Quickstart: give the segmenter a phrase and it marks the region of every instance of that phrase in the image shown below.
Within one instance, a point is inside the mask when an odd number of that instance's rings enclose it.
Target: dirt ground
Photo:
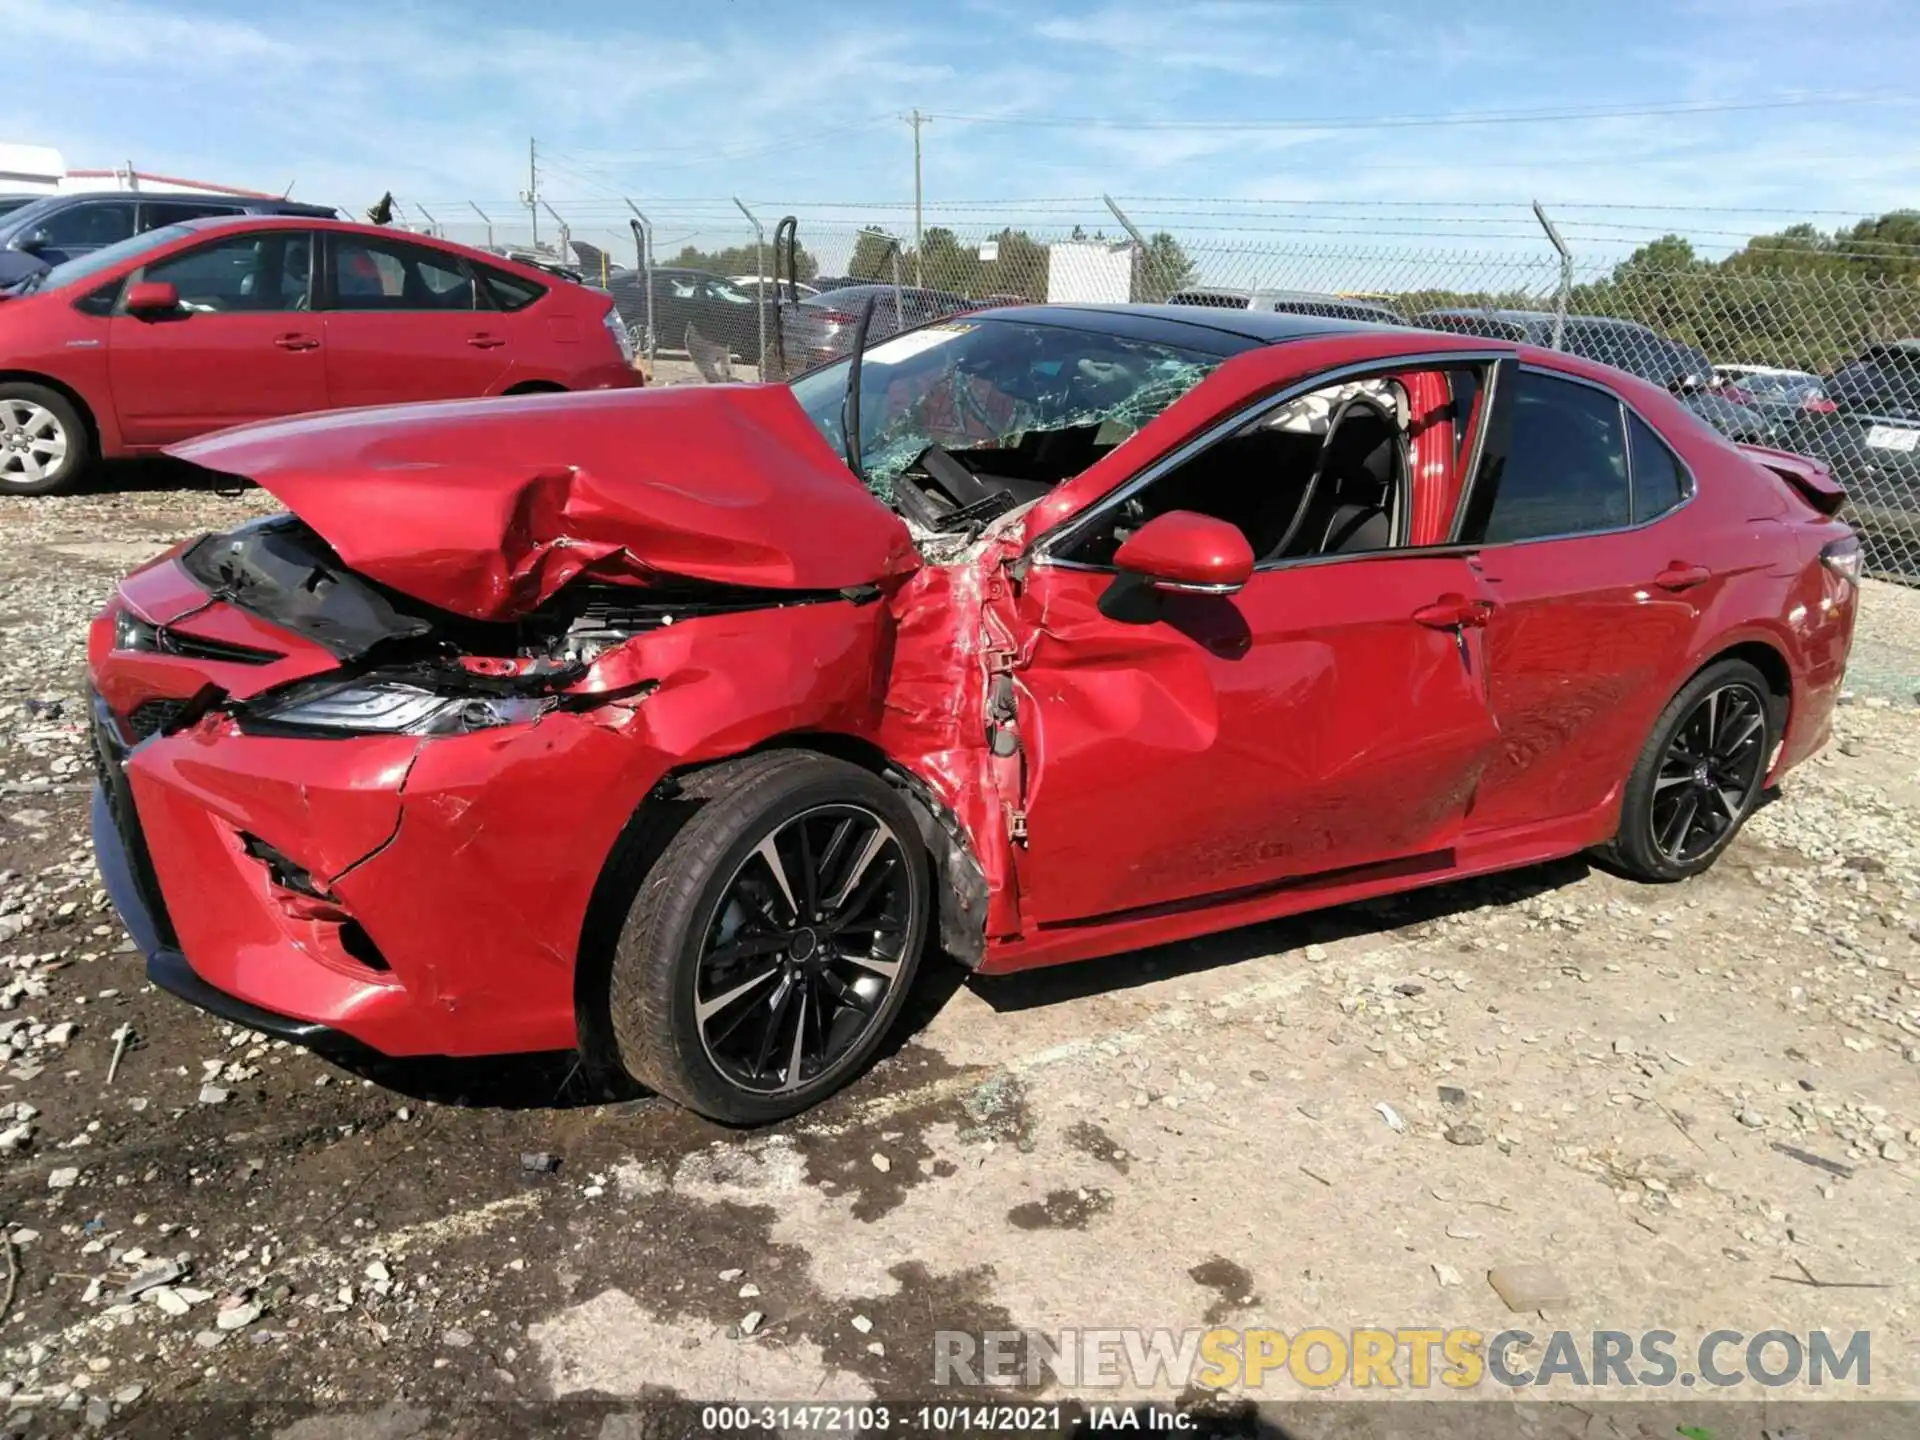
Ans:
[[[568,1056],[391,1066],[359,1075],[219,1023],[150,988],[99,887],[88,851],[83,629],[118,574],[169,541],[268,507],[258,493],[224,498],[145,471],[111,475],[115,493],[0,503],[0,1194],[10,1269],[0,1359],[12,1433],[413,1435],[526,1433],[528,1403],[652,1398],[824,1400],[933,1395],[934,1332],[1117,1327],[1409,1327],[1677,1332],[1871,1331],[1873,1398],[1920,1398],[1920,1211],[1920,676],[1920,593],[1868,585],[1857,690],[1839,715],[1837,744],[1791,779],[1712,874],[1683,886],[1642,888],[1575,861],[1020,978],[981,982],[935,963],[888,1055],[847,1093],[796,1123],[747,1134],[719,1129],[655,1100],[579,1094]],[[1487,1281],[1493,1267],[1545,1264],[1565,1294],[1514,1314]],[[541,1433],[641,1434],[602,1406],[542,1411]],[[167,1260],[166,1303],[122,1288]],[[1311,1393],[1281,1369],[1256,1396],[1295,1401]],[[1818,1394],[1798,1383],[1736,1401]],[[1113,1391],[1177,1399],[1166,1383]]]

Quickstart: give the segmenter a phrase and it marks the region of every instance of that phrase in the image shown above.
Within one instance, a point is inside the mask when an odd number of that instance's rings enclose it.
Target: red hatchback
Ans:
[[[1596,849],[1642,880],[1680,880],[1714,863],[1773,782],[1825,743],[1854,624],[1858,551],[1832,482],[1809,460],[1731,445],[1661,389],[1586,361],[1516,345],[1304,316],[1170,307],[1029,306],[944,319],[780,386],[694,387],[398,409],[248,427],[181,448],[191,462],[264,485],[292,512],[183,546],[129,576],[89,636],[101,785],[93,818],[102,877],[157,983],[229,1018],[314,1044],[459,1055],[572,1046],[713,1117],[764,1122],[822,1098],[873,1056],[930,944],[984,975],[1110,954],[1302,910]]]
[[[230,425],[297,413],[367,405],[557,390],[612,389],[639,385],[630,345],[608,295],[496,256],[389,229],[310,218],[245,216],[162,226],[55,267],[0,296],[0,493],[48,493],[71,487],[95,457],[144,453]]]

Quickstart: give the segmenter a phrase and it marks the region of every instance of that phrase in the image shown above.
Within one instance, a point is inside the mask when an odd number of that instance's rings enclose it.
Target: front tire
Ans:
[[[1742,660],[1722,660],[1706,667],[1689,681],[1663,711],[1630,776],[1623,803],[1619,833],[1604,852],[1626,875],[1648,882],[1672,882],[1704,872],[1719,858],[1757,805],[1777,739],[1774,708],[1766,680],[1756,668]]]
[[[710,1118],[732,1124],[762,1124],[792,1116],[842,1087],[871,1058],[905,1002],[926,937],[931,875],[912,815],[890,786],[856,766],[812,752],[781,750],[721,764],[688,778],[681,795],[699,808],[674,835],[640,884],[616,946],[609,988],[609,1011],[618,1059],[633,1079]]]
[[[91,435],[75,407],[63,394],[44,386],[17,381],[0,383],[0,493],[39,495],[69,490],[91,461]]]

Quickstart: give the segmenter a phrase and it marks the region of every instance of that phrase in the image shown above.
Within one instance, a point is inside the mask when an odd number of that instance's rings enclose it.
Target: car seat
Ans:
[[[1294,524],[1270,558],[1292,558],[1335,553],[1360,553],[1388,548],[1392,542],[1401,471],[1401,431],[1394,414],[1369,395],[1353,395],[1332,415],[1317,469]]]

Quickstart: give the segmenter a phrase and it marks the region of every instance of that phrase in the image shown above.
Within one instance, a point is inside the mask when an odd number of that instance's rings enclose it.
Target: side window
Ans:
[[[1061,553],[1065,559],[1105,566],[1129,536],[1154,517],[1175,510],[1195,511],[1239,527],[1260,565],[1333,554],[1357,554],[1391,548],[1404,530],[1410,503],[1404,392],[1394,381],[1368,380],[1330,386],[1283,403],[1179,464],[1103,515],[1099,524]]]
[[[743,290],[723,280],[710,280],[704,283],[707,294],[710,298],[725,303],[745,306],[753,304],[753,298]]]
[[[1633,521],[1639,523],[1658,517],[1677,507],[1685,495],[1685,481],[1679,462],[1667,445],[1636,414],[1629,418]]]
[[[59,211],[48,218],[43,227],[48,233],[50,245],[56,247],[100,247],[128,239],[134,233],[135,207],[133,202],[116,201],[80,204]]]
[[[399,241],[372,240],[344,233],[333,236],[334,308],[340,310],[438,310],[471,311],[477,308],[476,286],[460,259],[431,248]]]
[[[76,302],[74,308],[84,314],[100,317],[110,316],[118,302],[124,283],[124,279],[116,279],[94,289]]]
[[[1518,374],[1509,446],[1481,537],[1488,544],[1573,535],[1625,526],[1632,518],[1626,439],[1620,402],[1602,389],[1523,369]]]
[[[200,312],[274,312],[305,308],[312,238],[307,232],[279,230],[226,235],[218,240],[146,266],[141,279],[174,284],[184,309]]]
[[[217,203],[148,200],[141,203],[139,229],[144,232],[167,225],[205,217],[238,215],[242,210],[236,205]]]
[[[697,297],[701,291],[699,281],[682,277],[668,277],[667,283],[670,295],[677,299],[692,299]]]
[[[489,268],[476,267],[494,307],[502,311],[517,311],[531,304],[545,294],[545,288],[532,281]]]

